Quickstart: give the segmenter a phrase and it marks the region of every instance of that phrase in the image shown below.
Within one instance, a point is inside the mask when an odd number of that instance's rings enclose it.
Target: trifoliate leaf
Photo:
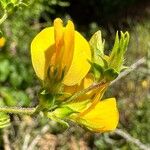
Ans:
[[[126,51],[129,41],[129,33],[127,32],[123,33],[122,31],[119,39],[119,36],[117,31],[116,36],[114,46],[110,55],[109,62],[109,68],[113,68],[114,69],[119,73],[121,71],[123,64],[124,59],[124,55]]]

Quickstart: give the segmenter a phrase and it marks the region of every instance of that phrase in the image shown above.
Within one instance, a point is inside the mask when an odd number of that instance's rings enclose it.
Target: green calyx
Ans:
[[[56,109],[52,112],[48,112],[47,115],[50,117],[52,115],[58,118],[64,119],[65,118],[73,113],[75,113],[75,111],[69,107],[65,106],[61,106],[63,107],[60,107]],[[50,116],[50,114],[51,114],[51,115]]]
[[[48,111],[54,109],[56,106],[57,108],[56,101],[56,96],[49,93],[45,90],[44,90],[40,93],[39,98],[39,104],[36,110],[36,112],[43,111]]]
[[[60,72],[58,67],[50,66],[48,67],[50,68],[48,68],[45,80],[44,79],[43,84],[44,90],[45,88],[47,92],[53,95],[55,94],[55,95],[59,93],[61,93],[63,87],[63,83],[62,83],[64,78],[65,72],[65,68]]]
[[[50,112],[46,112],[45,115],[52,120],[53,120],[58,123],[62,125],[63,127],[68,128],[69,126],[69,125],[65,120],[72,114],[76,112],[70,108],[66,106],[61,106],[63,107],[56,108],[54,111]]]

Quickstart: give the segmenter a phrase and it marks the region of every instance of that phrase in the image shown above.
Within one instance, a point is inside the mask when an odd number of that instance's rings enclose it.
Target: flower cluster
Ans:
[[[121,32],[120,39],[117,32],[114,46],[110,55],[105,55],[104,50],[104,41],[101,36],[101,32],[99,31],[94,34],[89,42],[78,32],[75,29],[73,22],[69,20],[66,26],[64,28],[62,19],[58,18],[54,20],[54,26],[46,28],[36,35],[31,44],[31,54],[33,67],[37,76],[41,80],[43,87],[42,91],[39,95],[39,105],[36,111],[41,111],[49,118],[68,126],[66,121],[70,120],[79,124],[94,132],[102,132],[114,130],[118,124],[119,116],[116,104],[116,98],[110,98],[101,100],[111,81],[115,79],[119,75],[120,71],[124,68],[123,64],[124,56],[129,40],[129,36],[128,32],[124,33]]]

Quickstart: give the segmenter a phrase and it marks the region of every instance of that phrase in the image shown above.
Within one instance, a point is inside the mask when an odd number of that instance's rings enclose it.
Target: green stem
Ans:
[[[93,84],[87,88],[80,91],[76,93],[66,100],[64,103],[67,103],[72,101],[85,94],[92,90],[97,89],[102,86],[107,85],[105,84],[110,84],[106,82],[101,81],[103,82],[101,82],[94,84]]]
[[[0,20],[0,25],[6,20],[8,16],[6,11],[5,10],[4,14]]]
[[[22,114],[23,116],[23,114],[27,115],[31,115],[34,114],[34,113],[36,109],[37,108],[27,108],[13,107],[0,107],[0,112],[8,113],[17,114]]]

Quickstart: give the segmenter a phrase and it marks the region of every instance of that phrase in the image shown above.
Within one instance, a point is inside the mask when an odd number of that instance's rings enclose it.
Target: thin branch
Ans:
[[[31,115],[35,112],[36,108],[29,108],[15,107],[0,107],[0,112],[9,113],[18,114],[22,114]]]
[[[10,142],[9,139],[8,135],[8,131],[9,130],[5,129],[3,131],[3,135],[4,149],[7,150],[11,150]]]
[[[28,149],[28,145],[30,140],[30,136],[31,137],[29,133],[27,133],[24,138],[24,142],[22,148],[22,150],[27,150]]]
[[[141,65],[145,63],[146,61],[146,59],[144,57],[140,59],[133,64],[127,69],[119,74],[119,75],[116,79],[112,81],[110,85],[114,84],[116,82],[124,77],[137,68]]]
[[[49,125],[45,125],[42,129],[40,133],[35,137],[31,143],[28,148],[28,150],[33,150],[35,147],[37,143],[38,143],[44,133],[45,134],[49,129]]]
[[[124,138],[125,140],[134,144],[142,150],[150,150],[150,147],[142,143],[140,140],[133,137],[129,134],[128,133],[123,131],[124,130],[118,129],[117,129],[113,132]]]

